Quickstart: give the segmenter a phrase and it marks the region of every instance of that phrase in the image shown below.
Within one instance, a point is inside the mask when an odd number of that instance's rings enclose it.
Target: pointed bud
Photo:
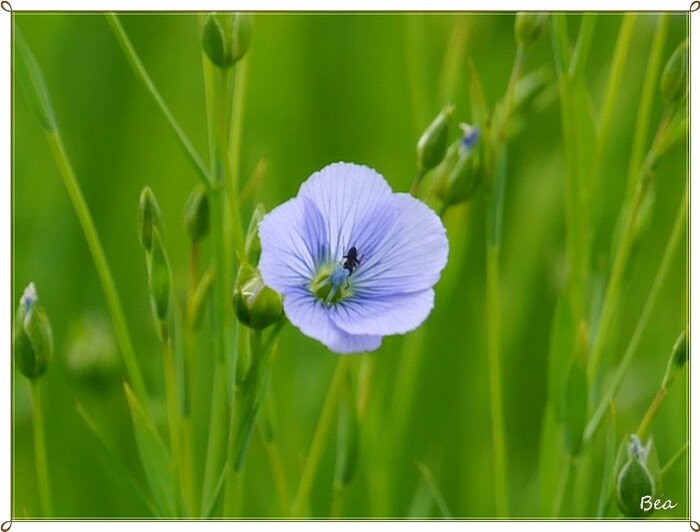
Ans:
[[[263,204],[258,204],[251,217],[248,228],[245,241],[245,251],[246,259],[252,264],[257,264],[259,260],[261,249],[258,233],[258,225],[266,213]]]
[[[481,165],[480,156],[477,144],[479,136],[479,129],[465,124],[461,124],[464,134],[456,150],[456,159],[452,167],[444,172],[443,177],[436,186],[436,195],[442,200],[445,207],[456,205],[472,198],[476,192],[481,181]]]
[[[187,201],[185,208],[184,217],[185,227],[193,243],[197,243],[209,233],[209,204],[208,197],[204,188],[201,184],[194,188]]]
[[[162,230],[161,210],[150,187],[146,186],[141,192],[139,201],[138,218],[138,231],[140,244],[146,252],[150,254],[152,243],[152,236],[154,229]]]
[[[619,469],[617,473],[616,490],[616,497],[619,508],[626,517],[639,517],[650,514],[650,508],[645,508],[644,502],[645,498],[654,499],[657,483],[648,465],[649,459],[652,452],[653,441],[651,437],[645,447],[636,435],[631,434],[627,446],[627,460]]]
[[[39,378],[45,371],[53,351],[53,338],[50,324],[47,316],[42,306],[40,305],[34,283],[30,283],[26,288],[20,300],[17,311],[14,332],[14,351],[15,361],[20,371],[29,379]]]
[[[447,149],[450,120],[454,110],[454,105],[449,105],[442,109],[435,119],[431,123],[424,132],[420,138],[417,145],[417,161],[420,171],[424,173],[438,165],[444,159]]]
[[[81,382],[101,389],[104,385],[114,381],[120,370],[120,362],[117,345],[110,324],[102,314],[88,314],[72,326],[67,352],[67,362],[68,368],[72,375]]]
[[[169,309],[171,289],[172,283],[170,265],[158,230],[154,230],[152,234],[152,243],[151,252],[147,260],[148,272],[149,290],[154,317],[160,322],[164,322],[167,318]]]
[[[249,13],[212,13],[207,15],[203,25],[202,34],[202,46],[207,56],[212,63],[221,68],[229,68],[244,56],[250,45],[252,33],[252,22]]]
[[[522,47],[526,47],[538,40],[546,28],[548,17],[548,13],[522,12],[518,12],[515,17],[515,39],[518,46]]]
[[[282,316],[283,312],[281,295],[265,285],[258,271],[249,264],[244,262],[239,268],[233,298],[234,309],[241,323],[253,329],[262,329],[278,321]]]
[[[675,105],[679,103],[686,97],[688,90],[688,52],[689,44],[687,38],[679,45],[671,56],[663,71],[660,86],[662,95],[668,105]]]
[[[676,340],[667,364],[667,368],[662,383],[662,388],[668,388],[674,380],[676,372],[686,364],[688,359],[688,341],[686,331],[683,331]]]

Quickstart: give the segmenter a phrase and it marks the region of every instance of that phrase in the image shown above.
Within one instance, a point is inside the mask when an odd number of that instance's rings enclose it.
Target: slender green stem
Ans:
[[[33,415],[34,447],[37,480],[42,517],[47,518],[55,518],[52,501],[45,440],[43,414],[40,390],[38,381],[35,380],[30,382],[32,398]]]
[[[662,478],[666,476],[671,468],[680,460],[687,451],[689,447],[689,442],[686,442],[669,460],[661,469],[661,476]]]
[[[214,501],[217,491],[217,484],[221,476],[221,466],[223,462],[224,446],[227,436],[225,431],[226,425],[226,409],[228,402],[227,385],[228,379],[223,359],[216,358],[215,363],[211,402],[209,426],[202,493],[201,512],[203,516],[208,517],[214,505]]]
[[[662,386],[658,391],[652,402],[648,408],[635,433],[640,439],[642,439],[657,412],[660,405],[668,392],[667,387]]]
[[[241,161],[242,132],[243,128],[243,110],[247,81],[248,60],[244,58],[236,64],[235,83],[233,90],[231,117],[228,139],[229,144],[228,151],[230,170],[229,197],[230,201],[231,227],[236,250],[242,256],[244,252],[245,237],[241,218],[240,185]]]
[[[596,13],[584,13],[578,35],[577,43],[572,56],[568,71],[570,78],[574,78],[579,75],[583,75],[585,70],[591,47],[592,41],[597,15]]]
[[[116,38],[134,71],[140,78],[160,109],[177,138],[189,161],[197,171],[202,182],[209,190],[213,183],[213,179],[197,152],[162,97],[140,59],[129,38],[115,13],[106,13],[107,20]]]
[[[609,126],[612,120],[613,110],[618,98],[619,90],[624,86],[621,82],[622,75],[630,45],[636,14],[632,12],[624,14],[619,32],[613,57],[610,73],[604,94],[602,108],[598,122],[597,147],[598,154],[596,158],[600,159],[600,155],[607,143],[609,130]]]
[[[638,110],[632,149],[628,171],[627,186],[627,197],[631,197],[637,186],[637,181],[640,177],[640,170],[644,153],[645,153],[653,101],[658,91],[659,73],[661,68],[663,52],[669,25],[668,14],[660,13],[648,63]]]
[[[668,118],[666,114],[662,120],[649,153],[640,171],[640,176],[636,183],[629,211],[622,210],[621,215],[625,217],[623,227],[616,251],[609,280],[605,291],[602,308],[588,366],[588,375],[591,380],[596,377],[601,360],[603,351],[606,346],[608,334],[613,323],[613,317],[617,310],[622,281],[634,240],[635,223],[640,208],[651,179],[651,171],[656,161],[658,147],[663,141],[663,137],[667,130]]]
[[[59,131],[46,132],[49,144],[77,216],[79,220],[97,271],[111,316],[117,341],[122,353],[130,384],[138,398],[143,402],[146,397],[146,389],[136,357],[128,330],[126,320],[122,306],[110,268],[91,215],[67,155]]]
[[[180,413],[178,408],[177,389],[177,385],[172,348],[167,325],[161,322],[161,336],[163,348],[163,356],[165,383],[166,399],[166,408],[167,412],[171,457],[173,472],[173,477],[184,495],[186,490],[183,481],[184,470],[182,460],[181,439],[180,441],[181,428]],[[178,492],[178,487],[176,486],[176,492]]]
[[[665,279],[686,225],[688,184],[684,191],[676,218],[656,276],[643,310],[630,341],[611,382],[606,388],[606,392],[588,423],[584,432],[584,444],[591,440],[597,429],[608,407],[615,395],[637,350],[657,300],[662,285]]]
[[[498,247],[489,244],[487,248],[487,281],[486,294],[487,308],[487,337],[489,372],[489,385],[492,432],[492,440],[496,494],[495,499],[497,516],[506,518],[509,514],[509,505],[507,487],[506,441],[503,412],[502,370],[501,363],[500,310],[499,275],[499,259],[500,251]]]
[[[291,513],[293,517],[301,517],[306,510],[310,493],[322,454],[329,435],[332,431],[333,423],[343,387],[345,376],[351,356],[340,356],[338,361],[332,381],[311,444],[309,451],[301,476],[296,496],[293,504]]]

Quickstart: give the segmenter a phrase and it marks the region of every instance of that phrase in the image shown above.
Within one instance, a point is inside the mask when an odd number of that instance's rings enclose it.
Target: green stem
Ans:
[[[637,181],[640,177],[640,170],[647,140],[653,102],[658,90],[659,78],[665,41],[668,31],[669,22],[667,13],[660,13],[658,22],[649,58],[646,69],[646,73],[639,105],[627,180],[627,197],[631,197],[637,186]]]
[[[504,518],[509,516],[509,506],[506,479],[507,475],[506,454],[506,443],[503,412],[502,370],[501,363],[500,310],[499,275],[499,259],[500,251],[498,247],[488,244],[487,249],[486,281],[487,319],[487,339],[489,370],[489,385],[492,431],[492,441],[495,479],[495,499],[497,516]]]
[[[129,38],[115,13],[106,13],[107,20],[119,44],[133,69],[142,81],[160,109],[177,138],[189,161],[197,171],[202,182],[208,190],[212,187],[213,179],[197,152],[177,121],[162,97],[140,59]]]
[[[583,76],[590,52],[597,15],[596,13],[584,13],[578,35],[577,43],[572,56],[568,71],[570,78],[574,78],[579,75]]]
[[[41,512],[43,517],[50,519],[56,517],[53,509],[47,460],[44,428],[43,413],[39,385],[39,381],[31,381],[30,384],[32,397],[33,415],[34,446],[35,460]]]
[[[635,433],[640,439],[642,439],[654,417],[661,403],[667,394],[668,390],[664,385],[658,391],[640,423]]]
[[[598,320],[598,329],[594,340],[588,367],[588,375],[591,382],[596,378],[602,355],[618,304],[622,281],[634,240],[635,222],[644,197],[651,180],[651,172],[656,160],[658,147],[662,142],[668,126],[668,115],[664,115],[659,127],[652,146],[640,171],[640,176],[635,185],[634,196],[630,199],[631,203],[629,212],[622,211],[621,216],[625,216],[623,228],[616,251],[609,280],[605,291],[601,314]]]
[[[46,132],[48,142],[81,226],[96,268],[112,320],[117,341],[121,350],[131,386],[140,400],[144,401],[146,397],[146,389],[136,357],[128,330],[125,316],[111,271],[92,218],[65,150],[60,134],[57,129],[51,132]]]
[[[301,517],[306,510],[310,493],[316,474],[322,453],[329,435],[332,431],[333,423],[343,387],[346,372],[350,361],[350,356],[346,355],[339,357],[333,378],[311,444],[310,449],[301,476],[295,500],[293,504],[291,513],[293,517]]]
[[[629,49],[636,13],[626,13],[623,17],[618,36],[611,66],[610,73],[604,94],[602,107],[598,123],[597,148],[598,154],[596,159],[600,159],[601,153],[604,149],[608,139],[609,126],[612,120],[613,110],[618,97],[619,90],[623,85],[621,79],[627,56]]]
[[[636,352],[654,308],[662,285],[665,279],[686,225],[688,184],[686,183],[680,206],[663,256],[653,284],[641,315],[630,341],[611,382],[608,386],[605,394],[587,425],[584,434],[584,444],[591,440],[597,429],[609,405],[616,393]]]
[[[689,447],[689,442],[686,442],[672,457],[663,467],[661,470],[661,476],[663,479],[668,472],[683,456],[687,451]]]
[[[172,348],[167,325],[161,322],[161,335],[163,347],[163,357],[165,381],[166,401],[171,457],[172,457],[173,477],[184,495],[186,491],[183,480],[185,472],[183,467],[180,436],[181,428],[181,424],[177,398],[177,385]],[[176,492],[179,492],[176,485]]]

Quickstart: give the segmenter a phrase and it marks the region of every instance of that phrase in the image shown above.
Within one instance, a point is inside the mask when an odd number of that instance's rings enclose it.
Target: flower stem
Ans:
[[[129,38],[115,13],[106,13],[107,21],[132,68],[142,81],[160,109],[177,138],[189,161],[197,171],[200,178],[205,187],[210,190],[213,183],[212,177],[197,152],[177,121],[161,95],[155,85],[140,59]]]
[[[180,434],[181,425],[176,392],[177,386],[174,363],[172,348],[167,325],[161,322],[161,336],[163,348],[163,357],[165,381],[166,399],[166,404],[171,455],[173,471],[173,477],[185,496],[185,486],[183,480],[185,477],[185,472],[183,467]]]
[[[130,384],[137,397],[142,401],[146,398],[146,389],[135,354],[128,329],[125,316],[111,271],[91,215],[65,150],[60,134],[57,129],[51,132],[46,132],[48,142],[81,226],[94,262],[111,316],[116,336],[124,361]]]
[[[30,382],[32,398],[33,414],[34,448],[36,469],[41,511],[43,518],[56,518],[53,509],[46,451],[43,415],[39,385],[38,381],[35,380]]]
[[[648,408],[635,433],[636,433],[639,438],[642,439],[655,415],[661,403],[667,394],[668,390],[665,386],[661,386],[658,391],[652,402]]]
[[[689,447],[689,442],[686,442],[669,460],[663,467],[661,470],[661,477],[663,478],[668,472],[683,456],[687,451]]]
[[[350,360],[350,356],[340,356],[335,371],[311,444],[310,449],[301,476],[295,500],[293,504],[291,513],[293,517],[301,517],[306,510],[310,493],[316,474],[321,456],[332,427],[343,387],[345,376]]]
[[[499,259],[500,252],[499,248],[493,245],[487,245],[486,273],[487,279],[486,295],[487,303],[487,334],[489,373],[489,387],[491,414],[493,455],[495,480],[496,506],[496,512],[499,517],[507,517],[509,513],[509,508],[506,479],[506,446],[503,409],[502,374],[501,359],[500,328]]]
[[[669,269],[686,224],[686,217],[688,205],[688,184],[686,183],[680,206],[663,256],[653,284],[643,310],[631,339],[610,384],[608,386],[605,394],[587,425],[583,435],[584,444],[591,440],[597,429],[608,407],[621,383],[642,339],[642,335],[650,318],[661,288]]]

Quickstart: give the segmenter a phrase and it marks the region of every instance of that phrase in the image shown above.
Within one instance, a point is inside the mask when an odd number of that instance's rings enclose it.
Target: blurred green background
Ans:
[[[469,121],[468,60],[474,61],[490,105],[503,95],[515,52],[512,14],[326,14],[256,13],[244,107],[241,167],[244,182],[263,156],[269,165],[259,198],[269,209],[293,196],[309,174],[339,159],[368,165],[383,174],[396,191],[407,191],[416,173],[415,144],[422,130],[447,101],[456,104],[455,122]],[[402,337],[386,338],[377,358],[358,472],[350,485],[344,517],[439,517],[437,504],[419,505],[423,480],[417,463],[427,465],[454,518],[497,518],[495,511],[484,316],[484,200],[480,197],[446,215],[451,258],[437,286],[436,307],[422,329]],[[101,14],[15,13],[14,18],[44,72],[64,140],[109,259],[156,412],[164,412],[160,348],[150,315],[145,263],[136,235],[136,210],[140,189],[150,184],[160,203],[166,227],[166,240],[178,296],[185,296],[190,249],[182,221],[183,205],[197,179],[161,114],[130,68]],[[146,514],[128,487],[120,484],[98,451],[98,444],[75,410],[76,399],[91,413],[137,478],[143,479],[119,378],[87,386],[72,374],[66,361],[71,328],[88,312],[109,315],[83,234],[26,93],[14,86],[14,302],[33,280],[53,325],[57,351],[43,382],[48,455],[57,518],[138,517]],[[510,147],[502,258],[502,334],[509,491],[513,517],[548,517],[540,495],[539,448],[547,385],[547,353],[554,306],[566,279],[564,212],[564,155],[558,99],[554,98],[542,111],[531,114]],[[208,153],[198,18],[195,14],[120,14],[123,24],[154,81],[202,157]],[[283,332],[271,384],[282,460],[292,490],[296,485],[337,358],[321,345],[288,326]],[[612,371],[628,342],[645,301],[670,232],[686,178],[687,152],[682,142],[659,161],[651,222],[634,249],[604,366]],[[676,257],[641,346],[615,402],[618,433],[633,432],[658,389],[672,344],[686,322],[688,256],[684,248]],[[657,14],[637,15],[620,98],[615,107],[604,175],[603,225],[598,229],[593,262],[605,266],[623,193],[640,94]],[[39,514],[33,454],[29,389],[22,375],[14,373],[13,519]],[[688,440],[687,383],[685,370],[673,385],[651,427],[662,465]],[[246,517],[275,517],[274,486],[260,436],[255,433],[248,456],[243,512]],[[621,19],[620,14],[599,14],[586,75],[594,111],[598,112]],[[202,333],[195,377],[199,391],[196,452],[203,465],[212,365],[210,339]],[[679,506],[656,516],[669,518],[688,516],[686,458],[669,473],[663,492]],[[318,516],[328,515],[334,466],[332,442],[326,450],[311,502]],[[600,452],[590,462],[590,496],[571,506],[574,517],[593,516],[603,467]],[[549,32],[527,54],[525,73],[543,65],[555,73]],[[663,62],[687,33],[687,15],[672,15]],[[652,114],[652,129],[661,117],[662,100],[657,94]],[[453,53],[461,54],[455,76],[445,75]],[[566,16],[573,39],[582,17]]]

